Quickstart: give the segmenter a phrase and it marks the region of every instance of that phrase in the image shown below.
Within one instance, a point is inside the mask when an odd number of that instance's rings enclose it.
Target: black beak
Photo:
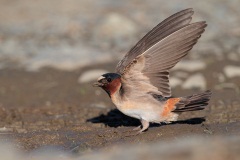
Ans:
[[[94,82],[96,83],[93,83],[93,87],[101,87],[105,85],[103,84],[98,82]]]

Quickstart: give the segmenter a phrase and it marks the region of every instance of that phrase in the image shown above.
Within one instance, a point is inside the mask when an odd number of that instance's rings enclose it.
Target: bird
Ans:
[[[137,131],[136,133],[139,134],[145,131],[149,128],[150,123],[171,123],[177,120],[181,112],[203,110],[208,104],[212,94],[210,90],[188,96],[184,96],[175,98],[172,95],[169,80],[169,72],[182,58],[186,56],[196,43],[201,36],[207,26],[206,21],[202,21],[191,23],[194,12],[192,8],[188,8],[172,15],[161,22],[150,31],[134,46],[130,50],[117,65],[114,73],[108,73],[101,75],[93,85],[96,87],[100,87],[107,92],[113,103],[119,111],[126,115],[140,120],[141,125],[133,129]]]

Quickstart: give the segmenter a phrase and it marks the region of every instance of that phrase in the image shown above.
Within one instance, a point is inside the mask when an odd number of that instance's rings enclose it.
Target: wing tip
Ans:
[[[182,11],[194,12],[194,9],[192,8],[187,8],[183,10]]]
[[[193,8],[188,8],[186,9],[180,10],[180,11],[176,13],[171,16],[170,17],[179,16],[183,16],[189,14],[190,14],[189,17],[191,17],[194,13],[194,12]],[[169,18],[169,17],[168,17],[168,18]]]
[[[185,12],[194,12],[193,8],[185,8],[187,9],[183,9],[176,13]]]
[[[206,21],[197,21],[199,22],[195,22],[188,25],[189,26],[195,26],[197,28],[205,30],[204,28],[206,28],[208,24],[207,23]]]

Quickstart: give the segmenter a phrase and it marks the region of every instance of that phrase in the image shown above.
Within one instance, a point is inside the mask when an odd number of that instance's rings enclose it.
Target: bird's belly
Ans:
[[[131,102],[128,101],[121,104],[116,105],[117,108],[124,114],[131,117],[139,119],[143,119],[148,120],[152,122],[158,121],[160,117],[161,107],[146,103],[132,102]]]
[[[134,118],[141,119],[141,117],[139,113],[139,109],[136,107],[134,103],[124,102],[126,103],[116,104],[115,104],[118,110],[122,112],[122,113],[126,115]]]

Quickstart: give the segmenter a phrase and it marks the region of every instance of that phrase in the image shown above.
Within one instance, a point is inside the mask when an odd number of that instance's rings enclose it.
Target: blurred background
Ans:
[[[112,148],[117,145],[126,143],[137,144],[147,142],[168,140],[197,135],[208,137],[225,136],[227,145],[233,143],[228,141],[229,135],[239,135],[240,105],[240,1],[236,0],[227,1],[223,0],[200,1],[188,0],[173,0],[169,1],[161,0],[134,0],[130,1],[124,0],[119,1],[109,0],[100,1],[94,0],[43,0],[39,1],[27,0],[0,0],[0,133],[2,141],[12,141],[17,148],[26,151],[38,149],[44,146],[54,146],[62,150],[78,153],[100,149]],[[153,27],[169,16],[185,8],[194,8],[193,22],[205,20],[208,26],[197,44],[186,58],[174,67],[171,74],[170,81],[173,88],[173,96],[183,96],[209,89],[213,90],[213,97],[208,108],[204,111],[182,114],[180,122],[175,125],[152,126],[146,133],[135,137],[128,137],[124,131],[131,129],[140,123],[136,120],[125,116],[117,111],[105,92],[91,85],[99,75],[108,72],[113,72],[117,63],[132,46]]]

